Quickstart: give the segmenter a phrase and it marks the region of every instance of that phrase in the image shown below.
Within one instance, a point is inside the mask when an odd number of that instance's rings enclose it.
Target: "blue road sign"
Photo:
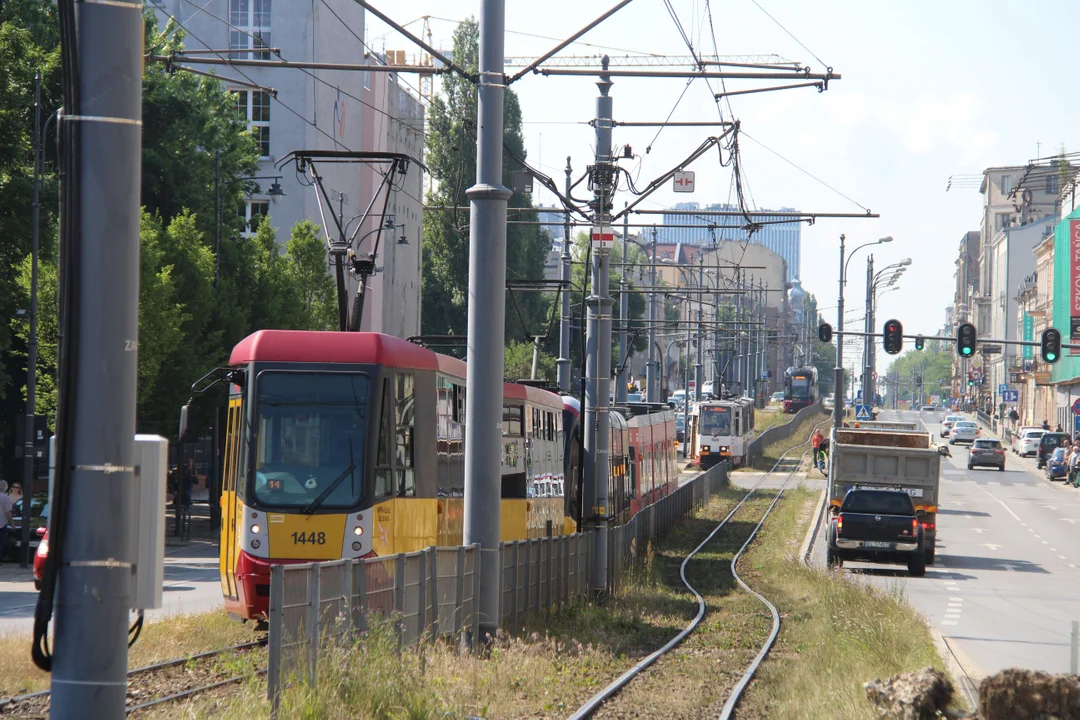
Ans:
[[[998,385],[998,393],[1001,394],[1005,394],[1008,389],[1008,385],[1004,383]]]
[[[861,421],[869,421],[872,419],[871,408],[867,405],[857,405],[856,408],[855,419]]]
[[[1019,390],[1005,390],[1002,395],[1004,402],[1009,403],[1014,403],[1018,402]]]

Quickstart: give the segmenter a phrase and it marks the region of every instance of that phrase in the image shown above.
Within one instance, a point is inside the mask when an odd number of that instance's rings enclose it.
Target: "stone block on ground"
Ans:
[[[1066,674],[1052,675],[1044,672],[1012,668],[985,678],[979,685],[980,717],[984,720],[1080,720],[1080,677]]]
[[[896,675],[885,681],[878,680],[867,682],[864,687],[868,700],[874,705],[879,717],[891,720],[925,720],[942,717],[951,701],[953,694],[953,686],[944,673],[931,667],[919,671]]]

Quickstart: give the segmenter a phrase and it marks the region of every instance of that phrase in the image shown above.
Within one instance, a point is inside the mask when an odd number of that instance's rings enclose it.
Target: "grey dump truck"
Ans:
[[[887,421],[876,420],[872,421],[857,421],[855,429],[862,429],[905,432],[918,432],[918,426],[915,422],[901,421]]]
[[[940,481],[939,477],[941,450],[933,445],[931,435],[926,432],[860,428],[835,428],[831,431],[829,449],[829,469],[830,539],[834,529],[835,519],[848,492],[855,489],[886,489],[901,490],[909,495],[918,514],[926,563],[932,565],[935,557],[936,519]]]

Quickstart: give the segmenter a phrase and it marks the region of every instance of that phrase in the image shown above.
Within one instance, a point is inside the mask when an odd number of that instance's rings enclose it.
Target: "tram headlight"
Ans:
[[[251,539],[250,544],[251,548],[256,550],[260,548],[261,546],[261,541],[257,539]]]
[[[357,525],[354,529],[354,535],[359,536],[360,536],[364,533],[363,527]]]
[[[261,528],[258,524],[254,524],[250,526],[250,532],[253,534],[257,535],[261,532]]]
[[[355,551],[360,551],[361,547],[361,543],[358,541],[352,543],[352,549]]]

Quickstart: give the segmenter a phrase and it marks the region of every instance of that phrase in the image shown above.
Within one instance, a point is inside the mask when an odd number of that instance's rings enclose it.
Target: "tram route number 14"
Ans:
[[[325,532],[315,532],[313,531],[308,533],[300,532],[296,532],[292,533],[293,544],[317,544],[321,545],[325,544],[326,540]]]

